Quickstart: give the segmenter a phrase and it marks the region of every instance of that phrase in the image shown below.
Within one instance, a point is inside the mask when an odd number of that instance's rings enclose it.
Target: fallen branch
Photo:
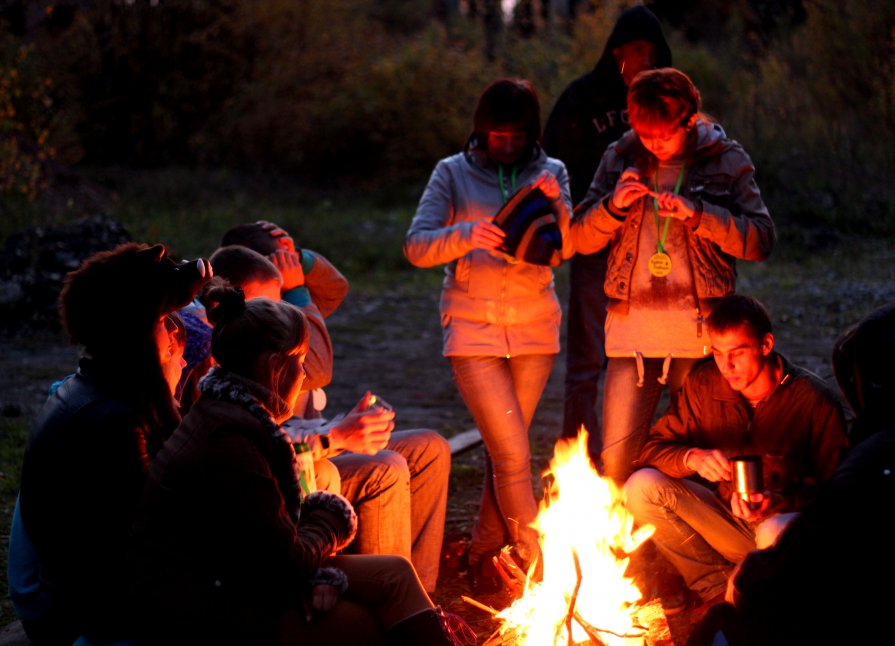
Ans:
[[[500,577],[509,589],[515,599],[521,598],[528,583],[528,577],[516,563],[511,554],[509,546],[506,546],[500,550],[498,555],[492,557],[493,563]]]
[[[499,611],[491,607],[481,603],[471,598],[461,594],[461,599],[465,602],[471,605],[492,615],[492,617],[498,615]]]

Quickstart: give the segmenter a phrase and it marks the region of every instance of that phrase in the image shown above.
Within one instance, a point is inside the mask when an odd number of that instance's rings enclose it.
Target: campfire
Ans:
[[[587,435],[583,428],[576,439],[559,441],[545,476],[545,494],[534,526],[540,533],[542,564],[533,564],[529,573],[520,572],[507,551],[500,556],[498,565],[518,597],[507,609],[495,614],[503,624],[486,643],[492,646],[507,644],[534,646],[585,644],[612,646],[645,643],[646,628],[638,625],[635,611],[642,594],[633,581],[625,575],[630,553],[652,534],[653,527],[646,527],[633,531],[633,520],[623,507],[617,487],[611,480],[600,477],[588,460]],[[542,572],[538,578],[531,575],[536,569]]]

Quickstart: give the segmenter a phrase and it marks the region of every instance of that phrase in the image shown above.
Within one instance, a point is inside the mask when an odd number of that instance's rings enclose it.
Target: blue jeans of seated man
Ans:
[[[523,548],[534,550],[535,531],[527,526],[536,518],[537,508],[532,483],[529,427],[555,361],[554,354],[531,354],[512,357],[474,356],[449,356],[454,381],[482,436],[485,446],[485,474],[478,518],[473,530],[468,562],[476,565],[486,553],[510,543],[520,543]]]
[[[426,429],[394,431],[385,450],[372,455],[344,453],[330,459],[339,471],[342,493],[353,505],[358,516],[358,533],[346,552],[362,554],[391,554],[403,556],[412,562],[426,591],[434,592],[438,578],[445,521],[451,459],[448,441],[435,431]]]
[[[639,374],[636,359],[624,357],[610,357],[607,364],[603,401],[602,475],[611,478],[621,487],[633,470],[635,461],[639,456],[654,418],[663,391],[666,386],[657,381],[662,374],[664,359],[643,358],[643,385],[638,387]],[[673,359],[670,364],[667,377],[667,385],[671,398],[676,397],[688,373],[697,359]]]
[[[598,410],[598,384],[606,363],[605,346],[605,324],[608,299],[604,290],[609,246],[593,254],[575,254],[569,262],[569,291],[564,392],[564,403],[562,435],[567,438],[576,438],[582,425],[589,433],[589,455],[595,462],[599,460],[602,449]]]
[[[756,549],[754,528],[747,522],[734,516],[729,505],[708,488],[692,480],[669,477],[657,469],[643,468],[633,473],[628,479],[623,490],[625,506],[639,525],[651,524],[656,528],[652,540],[658,549],[679,572],[688,586],[705,601],[725,592],[729,575],[748,552]]]

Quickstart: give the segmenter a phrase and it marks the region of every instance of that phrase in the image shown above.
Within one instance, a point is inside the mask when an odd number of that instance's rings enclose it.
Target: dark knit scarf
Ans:
[[[275,393],[259,383],[216,366],[211,369],[198,385],[200,392],[206,396],[240,406],[254,416],[268,433],[272,440],[273,453],[270,465],[286,503],[286,507],[294,522],[298,522],[301,500],[297,461],[291,438],[286,434],[276,422],[274,416],[278,417],[289,409],[287,403]]]

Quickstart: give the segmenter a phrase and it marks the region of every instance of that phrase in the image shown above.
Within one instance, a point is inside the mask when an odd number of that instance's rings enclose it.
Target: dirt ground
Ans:
[[[438,313],[438,288],[409,281],[374,295],[354,288],[344,305],[328,320],[336,351],[334,383],[327,389],[330,414],[346,410],[368,389],[390,402],[397,411],[397,428],[431,427],[449,437],[474,426],[452,383],[448,363],[441,355],[441,338]],[[777,345],[790,359],[832,381],[829,357],[834,337],[849,324],[876,307],[895,300],[895,247],[888,241],[860,241],[841,248],[827,249],[800,259],[774,261],[741,269],[739,291],[754,294],[767,303],[776,324]],[[0,337],[0,415],[30,419],[38,408],[50,382],[74,369],[75,353],[58,334],[33,337]],[[445,533],[447,542],[471,530],[477,511],[481,482],[482,450],[480,446],[454,456]],[[534,485],[539,489],[539,475],[546,467],[561,428],[564,358],[559,355],[531,429],[534,462],[532,466]],[[461,595],[472,595],[464,579],[449,562],[445,562],[435,600],[447,611],[462,615],[478,633],[478,643],[483,644],[497,626],[488,614],[461,600]],[[683,646],[689,631],[688,618],[678,614],[661,635],[650,639],[655,644]],[[654,562],[632,563],[635,579],[648,582]],[[497,606],[508,599],[478,598],[483,604]],[[560,293],[564,294],[564,269],[557,270]]]

